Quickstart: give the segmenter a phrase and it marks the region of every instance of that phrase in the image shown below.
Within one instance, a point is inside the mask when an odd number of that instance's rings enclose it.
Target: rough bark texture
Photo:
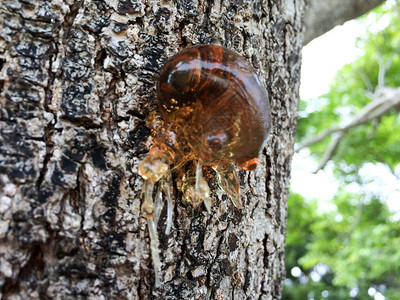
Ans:
[[[330,1],[322,0],[308,0],[309,4],[305,12],[304,20],[305,24],[304,44],[308,43],[312,40],[332,29],[336,26],[344,23],[349,20],[359,17],[385,1],[386,0],[328,0]]]
[[[153,299],[278,299],[281,293],[281,283],[284,277],[284,249],[286,210],[291,160],[293,149],[299,81],[303,0],[258,1],[248,0],[226,1],[185,0],[177,1],[128,0],[42,1],[3,0],[1,4],[0,49],[1,75],[0,148],[0,216],[0,276],[1,294],[4,299]],[[242,54],[253,64],[270,94],[273,129],[256,172],[239,172],[245,209],[237,210],[217,188],[215,180],[209,182],[213,192],[213,214],[208,214],[203,207],[195,209],[181,204],[179,192],[175,190],[175,206],[172,234],[165,236],[165,212],[159,223],[163,286],[155,288],[146,222],[140,214],[142,180],[137,173],[137,166],[147,153],[149,132],[144,119],[155,103],[155,85],[157,74],[165,59],[182,48],[199,43],[224,45]]]

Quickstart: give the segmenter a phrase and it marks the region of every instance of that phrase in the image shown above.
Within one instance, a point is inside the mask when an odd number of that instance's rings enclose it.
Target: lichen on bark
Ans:
[[[73,299],[77,298],[100,299],[279,299],[284,273],[284,239],[290,165],[293,149],[299,79],[303,1],[219,1],[157,1],[149,0],[129,1],[72,0],[37,1],[31,4],[26,1],[4,0],[0,5],[1,18],[0,35],[1,88],[0,133],[0,239],[0,281],[2,296],[6,299]],[[191,45],[212,43],[224,45],[240,53],[254,66],[270,94],[273,128],[256,172],[239,172],[245,208],[236,210],[226,196],[219,192],[214,179],[209,182],[213,192],[213,213],[208,215],[202,207],[195,209],[182,203],[175,188],[173,229],[170,235],[165,235],[165,211],[160,218],[159,226],[163,286],[155,289],[146,222],[140,215],[142,179],[137,175],[137,167],[149,149],[149,132],[144,119],[155,106],[155,86],[158,72],[166,59],[180,49]]]

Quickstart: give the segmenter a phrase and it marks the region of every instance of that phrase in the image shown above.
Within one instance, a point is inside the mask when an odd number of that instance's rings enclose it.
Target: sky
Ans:
[[[337,71],[347,64],[355,60],[358,56],[362,55],[362,51],[355,47],[356,39],[365,33],[365,27],[356,21],[349,21],[342,26],[338,26],[327,33],[314,40],[304,47],[302,53],[302,67],[301,78],[300,95],[302,99],[308,99],[317,97],[327,92],[329,87],[329,83],[334,77]]]
[[[350,21],[341,26],[336,27],[327,33],[311,42],[303,48],[303,55],[300,92],[300,97],[305,100],[315,98],[329,91],[329,83],[334,77],[337,71],[346,64],[350,63],[363,54],[361,50],[356,47],[356,43],[357,37],[362,36],[366,31],[368,20],[363,24],[357,21]],[[308,149],[305,149],[295,154],[293,159],[292,170],[291,188],[293,192],[298,193],[309,199],[319,199],[321,204],[321,209],[325,210],[334,209],[329,201],[338,189],[338,182],[334,179],[332,167],[328,163],[327,167],[316,174],[311,173],[317,168],[317,163],[310,158]],[[378,192],[382,194],[386,200],[390,209],[396,212],[396,219],[400,219],[400,181],[383,165],[377,165],[367,164],[363,170],[363,174],[372,180],[365,188],[369,192]],[[357,193],[359,190],[359,186],[348,186],[349,191]],[[385,26],[385,20],[382,20],[381,24],[372,24],[377,27]],[[396,173],[400,175],[400,165]]]

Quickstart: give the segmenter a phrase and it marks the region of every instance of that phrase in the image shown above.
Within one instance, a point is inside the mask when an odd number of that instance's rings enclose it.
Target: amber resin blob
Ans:
[[[160,73],[157,89],[158,110],[150,115],[147,121],[152,131],[153,145],[149,153],[139,166],[139,174],[145,179],[144,200],[141,212],[148,217],[154,267],[155,267],[157,284],[160,265],[158,254],[158,243],[156,225],[162,206],[162,190],[166,196],[168,205],[166,230],[168,235],[172,222],[172,196],[171,171],[176,173],[177,187],[182,194],[183,200],[194,205],[204,202],[206,207],[210,211],[211,202],[209,186],[203,175],[203,167],[208,166],[214,169],[220,186],[229,197],[237,208],[241,208],[239,182],[235,165],[245,170],[254,170],[258,163],[260,153],[264,146],[270,130],[270,109],[267,93],[253,69],[246,60],[236,53],[224,47],[215,45],[201,45],[182,50],[168,60]]]

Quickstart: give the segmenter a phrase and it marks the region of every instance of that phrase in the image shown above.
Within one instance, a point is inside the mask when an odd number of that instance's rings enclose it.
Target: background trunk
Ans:
[[[279,299],[284,275],[284,249],[286,210],[291,160],[293,149],[299,81],[303,1],[253,1],[189,0],[173,1],[130,0],[110,1],[34,1],[3,0],[1,4],[0,60],[1,64],[0,161],[1,200],[0,205],[0,281],[3,299],[72,299],[77,298],[106,299]],[[169,236],[165,236],[165,211],[159,223],[163,286],[155,288],[146,221],[140,214],[142,178],[137,174],[138,164],[145,156],[150,146],[147,142],[150,133],[143,120],[155,103],[155,87],[158,71],[168,57],[186,46],[211,43],[224,45],[242,54],[256,69],[270,94],[272,113],[272,133],[255,172],[240,172],[244,208],[238,211],[219,190],[214,179],[209,182],[213,192],[212,214],[208,214],[202,206],[196,209],[182,204],[176,190],[173,229]]]
[[[347,21],[358,17],[384,2],[384,0],[331,0],[327,1],[315,0],[306,0],[309,4],[305,12],[304,19],[305,30],[304,39],[304,45],[338,25],[341,25]]]

